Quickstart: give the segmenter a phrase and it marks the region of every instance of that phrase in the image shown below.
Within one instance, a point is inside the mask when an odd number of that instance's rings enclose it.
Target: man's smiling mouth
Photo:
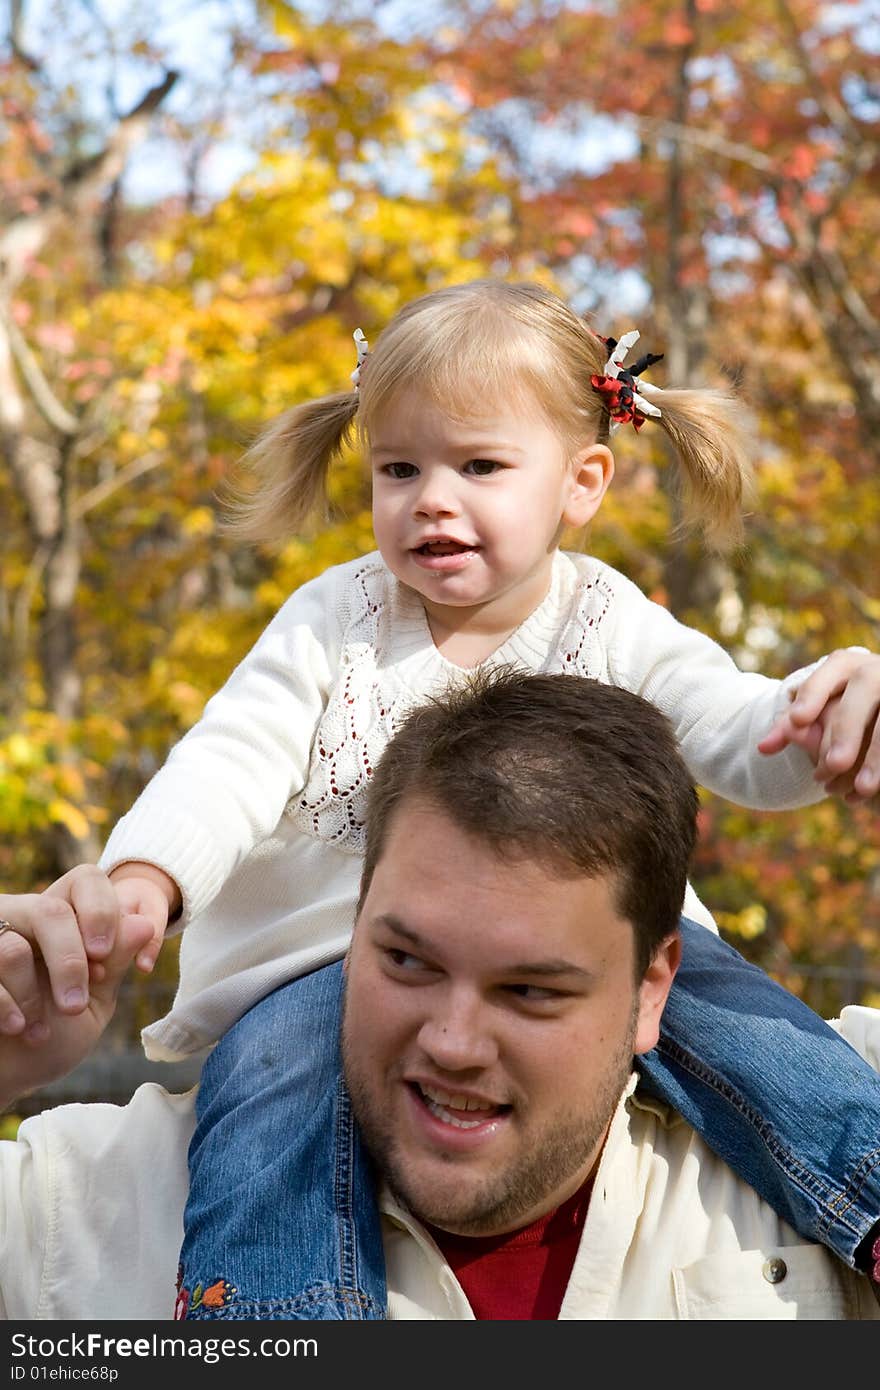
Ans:
[[[487,1100],[477,1099],[432,1086],[428,1087],[412,1081],[411,1087],[425,1106],[436,1119],[459,1129],[474,1129],[509,1112],[510,1105],[499,1105]]]

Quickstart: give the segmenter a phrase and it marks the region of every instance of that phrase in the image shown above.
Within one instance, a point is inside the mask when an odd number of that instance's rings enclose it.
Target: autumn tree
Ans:
[[[719,562],[676,536],[677,505],[666,456],[621,453],[625,471],[596,525],[591,544],[686,618],[719,637],[741,662],[779,675],[839,645],[879,643],[880,609],[876,595],[877,502],[878,284],[878,94],[875,53],[861,28],[862,6],[791,0],[724,6],[716,0],[657,0],[649,6],[521,3],[470,6],[465,0],[435,46],[438,72],[453,85],[476,130],[496,151],[509,186],[518,253],[528,248],[613,333],[630,326],[629,288],[647,346],[666,350],[663,381],[731,381],[753,403],[758,427],[758,497],[744,552]],[[876,961],[880,894],[875,816],[830,804],[795,817],[753,817],[707,800],[701,865],[707,897],[756,956],[802,987],[791,961],[815,970],[844,955]]]
[[[493,207],[497,182],[491,159],[468,171],[464,135],[434,97],[418,111],[428,60],[423,49],[381,34],[371,22],[309,24],[283,5],[231,34],[225,91],[257,108],[248,174],[217,196],[200,193],[197,175],[211,157],[211,145],[173,100],[188,74],[160,70],[168,55],[130,33],[128,57],[146,76],[136,102],[87,129],[74,85],[53,91],[50,71],[13,25],[2,75],[10,159],[4,167],[7,220],[3,324],[7,342],[2,504],[6,523],[0,552],[4,662],[0,730],[0,805],[4,886],[33,888],[73,862],[94,856],[112,818],[123,811],[292,587],[328,565],[373,547],[364,474],[357,456],[346,460],[334,481],[334,513],[328,524],[272,553],[234,546],[222,532],[220,492],[259,426],[295,401],[340,388],[352,371],[354,326],[373,334],[403,302],[433,285],[482,273],[481,249],[507,231]],[[141,206],[126,196],[125,164],[150,121],[180,151],[189,182],[173,194]],[[236,108],[224,119],[220,90],[206,103],[216,150],[247,115]],[[422,169],[413,189],[400,189],[397,162],[405,145],[409,170]],[[420,121],[443,134],[421,146]]]
[[[207,64],[170,43],[157,10],[120,4],[105,25],[92,4],[44,0],[38,25],[24,0],[13,0],[0,73],[4,210],[1,307],[0,630],[6,657],[0,677],[0,861],[6,886],[33,887],[94,850],[290,590],[322,568],[373,547],[363,467],[354,454],[335,473],[331,518],[277,550],[238,547],[224,535],[219,494],[260,425],[287,405],[344,385],[353,364],[352,329],[374,335],[402,303],[431,287],[489,272],[559,285],[607,333],[639,324],[646,346],[666,351],[658,380],[731,380],[754,403],[760,495],[744,552],[716,559],[676,533],[677,497],[659,440],[619,441],[618,476],[588,543],[687,620],[718,636],[740,661],[778,675],[844,642],[878,646],[876,443],[876,87],[851,6],[803,0],[752,0],[731,10],[714,0],[654,0],[647,6],[520,0],[489,4],[450,0],[440,8],[243,0],[227,8]],[[873,815],[830,804],[796,816],[753,816],[706,798],[698,883],[734,939],[824,1007],[809,971],[876,963],[880,861]],[[135,198],[128,174],[149,144],[180,172],[174,186]],[[66,69],[49,62],[50,36],[62,36]]]

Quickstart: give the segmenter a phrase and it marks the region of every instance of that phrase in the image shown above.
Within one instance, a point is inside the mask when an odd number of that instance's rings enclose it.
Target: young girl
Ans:
[[[411,303],[385,328],[369,355],[361,334],[353,389],[290,410],[255,448],[263,483],[247,508],[241,530],[263,540],[295,533],[324,498],[327,467],[355,431],[371,458],[376,553],[329,570],[293,595],[110,837],[103,858],[122,908],[183,928],[179,990],[171,1013],[144,1033],[148,1056],[171,1061],[219,1042],[203,1069],[178,1302],[185,1317],[382,1319],[385,1306],[382,1249],[369,1172],[349,1115],[336,1046],[341,970],[355,913],[362,848],[362,808],[373,766],[405,711],[477,667],[512,664],[531,671],[566,671],[625,686],[652,700],[672,720],[695,781],[743,806],[782,809],[814,803],[829,789],[863,799],[880,785],[880,738],[871,738],[880,690],[880,660],[856,648],[779,682],[740,671],[714,642],[682,625],[606,564],[558,549],[561,532],[592,520],[614,473],[608,435],[619,423],[655,423],[671,440],[680,459],[688,513],[716,543],[735,535],[748,474],[748,445],[735,402],[720,392],[657,389],[637,379],[656,356],[625,368],[631,341],[602,340],[556,296],[539,286],[485,280],[443,289]],[[849,1265],[868,1252],[880,1211],[880,1080],[805,1007],[719,941],[709,914],[689,888],[683,924],[685,951],[660,1048],[643,1061],[645,1078],[802,1234],[830,1245]],[[291,1192],[289,1206],[278,1208],[279,1181]]]

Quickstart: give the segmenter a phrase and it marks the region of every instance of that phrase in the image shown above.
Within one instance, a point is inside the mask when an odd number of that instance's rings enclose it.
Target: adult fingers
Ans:
[[[864,794],[873,795],[880,784],[880,735],[877,730],[878,712],[880,708],[880,659],[875,670],[863,668],[854,674],[840,697],[833,701],[827,716],[817,772],[821,781],[851,771],[858,777],[864,769],[859,788]]]
[[[825,782],[825,789],[828,794],[843,798],[848,803],[854,805],[862,804],[875,798],[880,790],[880,783],[876,771],[876,762],[880,740],[880,732],[876,727],[873,734],[869,731],[864,737],[859,755],[852,768],[843,773],[833,776]],[[871,759],[876,760],[873,765]]]
[[[880,717],[875,724],[862,759],[862,764],[856,775],[854,787],[854,793],[862,799],[870,799],[880,793]]]
[[[842,692],[853,675],[869,654],[861,649],[845,649],[832,652],[812,674],[800,686],[789,707],[789,714],[796,724],[808,724],[817,719],[829,700]]]
[[[95,865],[85,864],[77,866],[57,880],[45,890],[47,895],[58,898],[69,905],[75,914],[86,954],[91,959],[103,959],[112,949],[119,921],[119,903],[115,889],[107,874]]]
[[[41,1027],[43,1020],[43,1000],[39,984],[33,948],[26,938],[4,921],[0,926],[0,1034],[15,1036]]]
[[[47,892],[42,894],[0,895],[0,917],[10,924],[13,930],[0,934],[0,945],[7,967],[11,965],[14,977],[20,984],[24,976],[22,947],[11,939],[16,934],[28,944],[32,957],[41,959],[47,973],[49,987],[56,1006],[63,1013],[79,1013],[88,1003],[89,977],[88,962],[75,914],[69,903]],[[37,982],[42,997],[46,988],[38,969]]]

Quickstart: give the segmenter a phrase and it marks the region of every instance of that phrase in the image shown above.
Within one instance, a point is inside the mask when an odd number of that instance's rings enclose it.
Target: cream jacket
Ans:
[[[560,1315],[561,1319],[795,1319],[854,1320],[880,1317],[870,1286],[819,1246],[807,1245],[714,1155],[675,1112],[638,1094],[632,1077],[615,1113],[596,1177],[585,1228]],[[23,1123],[17,1140],[0,1143],[0,1317],[18,1320],[171,1319],[187,1183],[187,1148],[194,1124],[194,1091],[174,1097],[155,1084],[142,1085],[127,1106],[67,1105],[43,1113]],[[391,1319],[470,1319],[473,1315],[453,1274],[423,1229],[386,1194],[382,1194]],[[880,1070],[880,1011],[848,1007],[836,1026],[875,1067]]]

